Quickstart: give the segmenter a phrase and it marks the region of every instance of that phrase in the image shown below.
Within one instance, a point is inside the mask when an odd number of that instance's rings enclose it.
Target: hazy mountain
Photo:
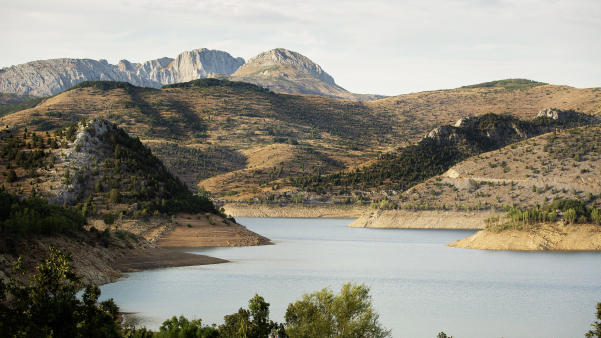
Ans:
[[[243,58],[235,58],[226,52],[202,48],[182,53],[174,59],[166,57],[141,63],[132,63],[126,60],[121,60],[117,65],[109,64],[106,60],[78,59],[71,59],[65,58],[30,62],[0,70],[0,92],[6,93],[25,94],[36,96],[46,96],[56,94],[83,81],[90,80],[121,81],[140,86],[159,88],[163,85],[203,78],[216,74],[231,74],[244,64]]]

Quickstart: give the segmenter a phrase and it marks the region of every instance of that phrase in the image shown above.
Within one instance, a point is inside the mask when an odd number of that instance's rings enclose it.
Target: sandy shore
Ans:
[[[268,245],[272,244],[269,239],[247,229],[241,225],[229,222],[229,224],[224,223],[222,219],[213,215],[208,217],[202,215],[199,219],[193,215],[181,214],[174,220],[175,225],[173,229],[165,233],[155,241],[159,247],[167,248],[172,247],[207,247],[230,246],[247,246]]]
[[[484,220],[494,216],[500,216],[502,213],[489,210],[483,211],[465,211],[419,210],[415,211],[411,210],[377,210],[364,213],[361,217],[349,225],[349,227],[384,228],[413,228],[436,229],[483,229],[485,225]]]
[[[495,250],[519,250],[523,251],[546,250],[569,251],[596,251],[601,250],[601,227],[597,225],[586,224],[567,225],[561,221],[554,224],[542,224],[534,226],[531,231],[506,230],[499,232],[495,232],[487,230],[483,230],[467,238],[448,244],[448,246],[460,248]]]
[[[231,203],[224,205],[225,213],[234,217],[256,217],[311,218],[358,218],[369,208],[365,206],[321,204],[294,204],[279,206],[280,205],[261,204]]]
[[[125,254],[113,264],[113,268],[118,269],[123,272],[133,272],[150,269],[187,266],[201,265],[225,263],[229,261],[208,256],[175,251],[159,248],[155,248],[144,254],[134,253],[129,253]]]

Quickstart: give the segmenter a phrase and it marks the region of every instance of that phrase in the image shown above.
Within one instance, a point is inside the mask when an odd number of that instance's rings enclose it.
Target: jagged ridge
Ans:
[[[244,64],[243,58],[235,58],[226,52],[202,48],[182,53],[174,59],[166,57],[145,62],[141,64],[122,60],[116,65],[109,64],[106,60],[76,59],[65,58],[30,62],[25,64],[5,68],[0,71],[0,92],[22,94],[28,94],[36,96],[46,96],[56,94],[83,81],[95,80],[128,82],[134,85],[158,88],[167,84],[189,81],[210,76],[216,74],[231,74]]]

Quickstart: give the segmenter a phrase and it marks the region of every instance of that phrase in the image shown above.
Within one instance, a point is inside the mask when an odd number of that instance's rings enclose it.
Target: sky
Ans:
[[[601,0],[515,0],[433,0],[405,1],[377,0],[373,1],[339,0],[106,0],[0,0],[0,68],[32,61],[56,58],[78,58],[105,59],[114,64],[123,58],[133,62],[142,62],[162,57],[175,58],[179,53],[199,48],[222,50],[246,60],[262,52],[281,47],[303,54],[318,64],[335,79],[336,83],[351,92],[390,95],[450,88],[508,78],[523,78],[580,88],[601,87]]]

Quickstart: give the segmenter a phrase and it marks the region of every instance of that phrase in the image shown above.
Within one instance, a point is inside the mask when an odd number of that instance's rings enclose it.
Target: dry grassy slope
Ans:
[[[584,113],[601,114],[601,88],[580,89],[561,85],[543,85],[524,90],[508,90],[501,88],[462,88],[415,93],[391,97],[367,103],[373,109],[383,110],[388,109],[393,110],[398,113],[408,112],[407,122],[411,121],[411,115],[417,122],[427,124],[431,126],[452,124],[460,118],[469,115],[479,115],[487,113],[510,113],[521,118],[533,119],[539,110],[547,108],[572,109]]]
[[[271,189],[267,182],[300,172],[313,171],[330,172],[359,165],[397,146],[416,141],[437,125],[453,123],[462,116],[509,112],[523,118],[533,118],[542,107],[575,108],[581,112],[599,114],[601,107],[601,89],[578,89],[565,86],[544,85],[524,90],[508,90],[496,88],[463,88],[410,94],[369,102],[348,101],[309,95],[265,95],[223,87],[154,90],[138,88],[133,96],[121,88],[103,92],[89,88],[74,89],[51,98],[36,107],[4,117],[0,123],[21,126],[54,128],[81,117],[103,116],[125,128],[131,135],[141,137],[175,174],[181,176],[192,187],[199,184],[210,186],[213,193],[223,193],[230,189],[253,188],[261,184],[263,189]],[[293,138],[300,144],[288,147],[278,144],[265,162],[261,149],[268,149],[274,137]],[[278,171],[284,165],[283,175],[273,178],[269,175],[274,165]],[[255,175],[251,180],[247,177],[254,169]],[[139,103],[148,104],[140,109]]]
[[[441,176],[435,177],[406,191],[399,196],[390,197],[391,203],[399,204],[406,210],[416,209],[421,210],[427,204],[430,210],[439,210],[444,206],[446,210],[455,210],[461,213],[479,211],[488,218],[491,211],[502,215],[501,207],[512,203],[523,208],[551,203],[554,198],[581,198],[588,202],[589,192],[595,198],[587,203],[598,208],[601,204],[601,126],[597,125],[547,134],[517,143],[498,150],[473,157],[456,165]],[[394,227],[394,222],[400,222],[389,217],[370,222],[370,227]],[[421,211],[417,211],[414,217],[418,217]],[[385,212],[394,214],[395,210]],[[580,151],[580,159],[576,158]],[[472,217],[477,217],[478,212]]]

